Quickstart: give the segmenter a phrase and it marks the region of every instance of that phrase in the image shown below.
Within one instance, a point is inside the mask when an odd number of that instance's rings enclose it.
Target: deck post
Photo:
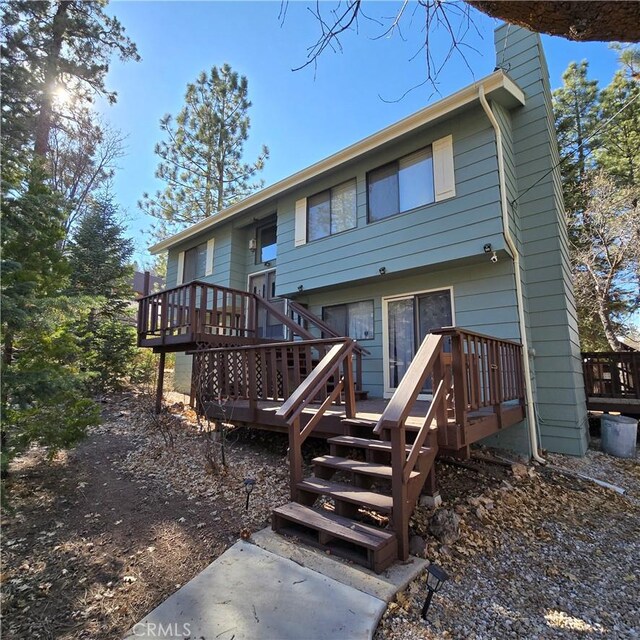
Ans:
[[[156,393],[155,412],[157,414],[161,413],[162,408],[163,392],[164,380],[165,360],[166,354],[163,350],[160,354],[158,366],[157,386]]]
[[[393,519],[393,528],[397,539],[399,560],[404,561],[408,559],[409,553],[409,534],[408,529],[409,521],[408,498],[408,487],[404,480],[404,467],[406,456],[406,441],[404,425],[395,425],[390,428],[392,477]]]
[[[352,355],[350,352],[345,359],[343,364],[344,370],[344,383],[345,405],[346,418],[355,418],[356,414],[355,386],[354,384]]]
[[[290,492],[292,501],[297,502],[298,496],[298,485],[302,480],[302,457],[300,431],[301,424],[299,416],[289,426],[289,450]]]

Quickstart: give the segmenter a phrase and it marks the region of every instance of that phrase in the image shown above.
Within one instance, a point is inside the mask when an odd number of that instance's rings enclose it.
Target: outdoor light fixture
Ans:
[[[492,252],[492,245],[489,243],[488,243],[484,245],[483,249],[484,253],[488,253],[487,254]]]
[[[302,292],[304,288],[302,284],[297,287],[298,292]]]
[[[427,581],[428,594],[422,609],[422,619],[426,620],[429,607],[434,593],[438,592],[442,585],[449,577],[447,573],[440,567],[432,563],[428,566]]]
[[[255,253],[257,249],[257,242],[255,238],[251,238],[249,241],[249,250],[253,253]]]
[[[386,267],[383,266],[379,268],[379,274],[382,275],[386,274]]]
[[[257,481],[253,478],[246,478],[243,482],[246,495],[246,501],[245,510],[248,510],[249,506],[249,499],[252,492]]]

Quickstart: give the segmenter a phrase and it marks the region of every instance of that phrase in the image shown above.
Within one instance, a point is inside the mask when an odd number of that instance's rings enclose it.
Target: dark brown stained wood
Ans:
[[[329,496],[337,500],[348,502],[378,511],[384,513],[390,512],[392,508],[392,497],[350,485],[334,482],[320,478],[310,477],[297,484],[300,490],[322,495]]]
[[[296,413],[300,413],[318,394],[326,384],[326,380],[330,377],[334,369],[350,349],[352,341],[347,338],[345,342],[334,344],[329,351],[315,368],[312,376],[307,377],[304,381],[278,410],[277,414],[286,418]]]
[[[295,503],[290,503],[274,509],[274,514],[288,520],[326,532],[333,536],[358,544],[368,549],[375,550],[381,549],[394,539],[394,533],[374,528],[337,515],[325,510],[320,511]]]
[[[356,461],[336,456],[321,456],[313,459],[312,462],[315,465],[367,476],[389,479],[392,477],[393,470],[391,466],[374,463]],[[411,478],[416,478],[419,474],[415,471],[411,473]]]
[[[350,436],[338,436],[327,439],[327,441],[330,445],[333,444],[346,447],[376,451],[389,452],[391,451],[391,442],[389,441],[369,439]],[[427,447],[422,447],[421,453],[428,453],[430,449]],[[406,445],[405,449],[407,453],[411,451],[412,445]]]
[[[430,373],[436,360],[440,355],[440,349],[443,340],[442,336],[429,334],[425,339],[418,350],[396,390],[375,430],[377,433],[385,427],[395,427],[404,422],[409,414],[412,405],[418,397],[426,379]]]

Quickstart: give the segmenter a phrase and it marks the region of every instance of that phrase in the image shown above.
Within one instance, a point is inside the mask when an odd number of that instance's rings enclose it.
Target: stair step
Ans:
[[[367,426],[372,428],[376,426],[377,422],[372,420],[365,419],[359,418],[344,418],[340,421],[344,424],[352,425],[357,426]]]
[[[338,436],[326,439],[328,443],[355,448],[359,448],[377,451],[391,452],[392,446],[390,442],[386,441],[361,438],[350,436]],[[431,449],[427,447],[422,447],[421,452],[427,454]],[[412,445],[406,445],[407,452],[411,451]]]
[[[366,462],[352,460],[336,456],[327,455],[315,458],[311,461],[315,465],[323,467],[329,467],[341,471],[345,471],[362,475],[387,479],[391,480],[392,474],[392,468],[388,465]],[[419,476],[418,471],[412,471],[410,478],[414,478]]]
[[[393,502],[392,497],[363,489],[350,485],[335,482],[315,477],[311,477],[304,480],[297,485],[300,490],[318,494],[319,495],[326,495],[338,500],[348,502],[368,508],[379,512],[386,513],[391,512]]]
[[[391,565],[398,557],[398,545],[396,536],[393,532],[377,529],[325,510],[318,510],[295,503],[289,503],[274,510],[272,516],[272,527],[276,532],[293,536],[309,544],[368,567],[379,573]]]
[[[379,550],[396,540],[393,532],[377,529],[332,513],[326,510],[318,510],[295,503],[289,503],[274,509],[273,514],[289,521],[325,532],[332,536],[342,539],[374,551]]]

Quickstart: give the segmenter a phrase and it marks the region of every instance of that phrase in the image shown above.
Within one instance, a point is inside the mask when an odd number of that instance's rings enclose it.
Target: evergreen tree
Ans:
[[[132,285],[133,268],[131,262],[134,249],[133,241],[124,237],[124,230],[117,218],[118,211],[108,194],[100,200],[95,202],[81,221],[69,245],[70,279],[70,292],[76,296],[86,296],[90,305],[90,312],[76,324],[75,330],[79,338],[83,353],[82,359],[86,370],[92,374],[90,388],[94,393],[112,390],[120,387],[129,375],[136,356],[136,343]]]
[[[637,192],[640,156],[640,87],[637,80],[640,55],[637,47],[619,47],[621,67],[607,87],[598,93],[596,83],[587,78],[588,67],[586,62],[571,64],[563,76],[563,87],[554,92],[554,106],[561,156],[565,206],[567,217],[580,333],[583,348],[593,350],[620,349],[616,336],[628,330],[628,319],[640,304],[638,257],[640,242],[640,229],[638,225]]]
[[[622,185],[640,184],[640,47],[618,48],[620,54],[619,61],[622,68],[616,72],[612,81],[600,94],[601,115],[600,119],[604,122],[612,119],[603,136],[596,154],[598,165],[604,169]]]
[[[133,274],[131,260],[134,250],[133,240],[124,237],[124,230],[117,218],[118,211],[110,196],[106,195],[92,204],[90,209],[81,221],[69,245],[70,283],[71,292],[76,295],[101,296],[114,303],[131,300],[133,295],[131,281]]]
[[[589,156],[597,144],[594,137],[598,124],[598,90],[597,81],[588,79],[588,62],[585,60],[580,63],[572,62],[562,75],[563,83],[562,87],[553,92],[553,104],[559,145],[563,162],[562,169],[565,199],[565,207],[570,215],[579,210],[585,202],[581,202],[582,191],[580,187],[588,170],[593,167],[593,159]]]
[[[167,139],[156,145],[155,153],[161,158],[155,176],[165,183],[164,189],[151,196],[145,193],[139,205],[145,212],[161,221],[156,235],[163,237],[176,230],[209,217],[248,195],[263,184],[252,181],[257,172],[261,170],[268,155],[268,149],[264,146],[258,159],[251,163],[243,162],[243,146],[248,137],[250,122],[247,112],[251,104],[248,98],[248,83],[246,77],[240,76],[227,63],[219,69],[214,66],[209,73],[202,72],[195,83],[187,85],[185,105],[176,118],[166,115],[159,124]]]
[[[44,158],[48,151],[51,128],[59,125],[55,107],[55,98],[61,91],[70,94],[81,104],[91,103],[96,94],[104,95],[111,103],[116,101],[116,93],[106,89],[105,80],[111,57],[115,53],[123,59],[139,59],[135,45],[125,35],[123,27],[118,20],[105,14],[106,0],[45,0],[34,2],[27,0],[10,0],[2,5],[3,31],[2,61],[3,65],[3,129],[9,124],[7,134],[21,144],[32,141],[35,154]]]

